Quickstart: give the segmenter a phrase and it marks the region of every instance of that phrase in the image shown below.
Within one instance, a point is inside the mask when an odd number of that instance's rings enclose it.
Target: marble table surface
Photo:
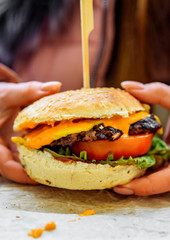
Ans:
[[[58,240],[72,239],[76,240],[81,239],[103,239],[107,240],[114,239],[118,240],[125,239],[170,239],[170,193],[148,197],[122,196],[115,194],[110,190],[94,191],[73,191],[48,187],[40,185],[34,186],[15,184],[0,177],[0,239],[7,240],[18,239],[16,240],[34,239],[26,235],[30,230],[36,228],[43,228],[45,224],[51,221],[55,222],[57,226],[56,230],[48,232],[44,232],[39,239],[60,239]],[[88,209],[93,209],[96,213],[96,215],[80,217],[78,214]]]

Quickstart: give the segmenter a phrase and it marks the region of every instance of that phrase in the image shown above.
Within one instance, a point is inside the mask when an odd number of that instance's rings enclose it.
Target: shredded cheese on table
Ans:
[[[80,214],[78,215],[82,217],[83,216],[95,215],[95,211],[91,209],[89,209],[84,211]]]
[[[44,231],[49,231],[54,230],[56,229],[56,225],[55,222],[51,221],[52,222],[47,223],[44,228],[43,230],[43,228],[39,228],[33,229],[28,233],[28,236],[35,238],[39,238],[42,234]]]

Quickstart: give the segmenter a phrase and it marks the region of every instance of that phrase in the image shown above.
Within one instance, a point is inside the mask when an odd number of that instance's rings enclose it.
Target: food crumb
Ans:
[[[20,216],[16,216],[16,218],[20,218]]]
[[[47,223],[44,228],[45,229],[40,228],[32,229],[28,234],[28,236],[35,238],[38,238],[42,235],[43,231],[50,231],[56,229],[56,225],[55,222],[51,221],[52,222]]]
[[[48,223],[47,223],[44,229],[44,230],[48,231],[56,229],[56,224],[52,221]]]
[[[32,229],[28,234],[28,236],[35,238],[39,238],[42,234],[43,233],[43,229],[39,228],[35,228],[37,229]]]
[[[79,220],[81,220],[81,218],[77,218],[79,219],[75,219],[68,221],[71,222],[75,222]]]
[[[78,215],[80,216],[84,216],[95,215],[95,211],[91,209],[89,209],[84,211],[80,214]]]
[[[76,222],[78,220],[74,219],[72,220],[68,221],[70,222]]]

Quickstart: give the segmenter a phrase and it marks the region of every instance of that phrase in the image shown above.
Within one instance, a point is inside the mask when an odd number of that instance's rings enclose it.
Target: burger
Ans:
[[[128,93],[123,90],[111,88],[90,88],[63,92],[45,97],[33,103],[21,111],[15,120],[14,125],[14,131],[21,131],[21,136],[12,138],[12,141],[16,143],[22,165],[29,177],[38,182],[50,186],[69,189],[86,190],[111,188],[115,186],[125,184],[145,174],[148,169],[158,168],[164,164],[168,159],[170,154],[165,143],[154,135],[161,132],[162,128],[158,117],[148,112],[148,106],[141,103]]]

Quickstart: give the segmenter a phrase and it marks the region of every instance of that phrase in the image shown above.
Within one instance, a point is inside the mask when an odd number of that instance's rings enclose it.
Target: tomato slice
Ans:
[[[113,141],[114,142],[107,140],[101,140],[90,142],[76,142],[71,148],[72,152],[78,156],[79,156],[80,152],[83,151],[87,151],[87,158],[90,160],[94,159],[97,160],[106,160],[109,153],[113,153],[114,155],[114,159],[116,160],[123,156],[128,159],[130,156],[135,157],[140,156],[145,154],[149,151],[151,144],[153,136],[153,134],[144,134],[146,135],[142,135],[132,136],[122,137],[117,140]]]

